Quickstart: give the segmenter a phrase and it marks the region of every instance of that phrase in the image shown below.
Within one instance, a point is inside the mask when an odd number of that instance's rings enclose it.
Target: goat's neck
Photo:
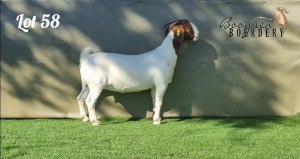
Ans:
[[[178,46],[174,47],[174,42],[173,44],[174,37],[174,33],[171,31],[170,31],[163,41],[161,45],[158,47],[159,53],[160,54],[165,57],[171,62],[174,62],[175,65],[177,58],[177,54],[179,50],[180,46]]]

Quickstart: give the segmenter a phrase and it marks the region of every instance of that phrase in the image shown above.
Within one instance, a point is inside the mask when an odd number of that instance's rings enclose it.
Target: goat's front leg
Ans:
[[[163,101],[163,97],[167,87],[167,85],[158,85],[160,86],[156,86],[155,91],[155,104],[154,113],[153,120],[155,125],[159,125],[161,123],[160,112],[162,105]]]
[[[82,121],[86,122],[86,121],[90,120],[89,119],[87,115],[87,113],[85,109],[84,103],[89,93],[89,90],[87,86],[85,85],[84,84],[81,92],[78,96],[77,98],[79,106],[80,114],[81,118],[82,116]]]

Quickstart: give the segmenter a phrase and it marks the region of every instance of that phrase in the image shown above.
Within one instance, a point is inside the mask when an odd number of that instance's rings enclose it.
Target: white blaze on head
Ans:
[[[193,40],[193,41],[197,41],[199,36],[199,32],[196,26],[191,22],[190,23],[194,32],[194,36],[195,36]]]

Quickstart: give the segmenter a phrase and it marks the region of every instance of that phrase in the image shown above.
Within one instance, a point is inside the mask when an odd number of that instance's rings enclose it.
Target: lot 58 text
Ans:
[[[36,16],[34,16],[31,18],[25,18],[24,20],[24,14],[21,14],[17,16],[16,19],[19,23],[18,24],[18,28],[27,33],[29,30],[29,28],[34,28],[36,27],[35,24],[37,20]],[[40,26],[42,27],[40,28],[48,28],[49,26],[53,28],[57,28],[60,24],[59,19],[60,19],[60,15],[59,14],[55,14],[51,16],[52,15],[48,14],[43,14]],[[49,20],[50,18],[51,17],[51,20]]]

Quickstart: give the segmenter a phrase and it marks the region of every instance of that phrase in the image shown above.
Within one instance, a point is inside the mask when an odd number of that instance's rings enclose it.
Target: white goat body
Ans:
[[[152,88],[154,86],[154,82],[158,84],[162,82],[165,83],[165,82],[169,83],[172,77],[173,72],[175,65],[177,57],[174,52],[174,48],[169,46],[173,45],[169,40],[165,40],[163,44],[156,49],[149,52],[144,53],[136,55],[126,55],[114,53],[106,53],[102,52],[88,55],[86,59],[82,59],[81,66],[80,70],[82,75],[82,80],[88,83],[106,83],[104,89],[112,91],[123,92],[135,92]],[[92,46],[84,50],[81,54],[89,54],[89,50],[96,49]]]
[[[87,114],[84,108],[84,100],[86,103],[88,108],[90,120],[94,126],[100,124],[96,117],[95,110],[95,102],[103,89],[119,92],[135,92],[150,89],[154,106],[154,117],[153,115],[154,124],[160,124],[160,119],[159,115],[163,96],[168,84],[171,82],[177,59],[176,51],[174,45],[174,31],[171,30],[173,26],[171,26],[169,32],[163,41],[161,45],[152,51],[136,55],[126,55],[122,54],[101,52],[92,54],[90,54],[98,49],[94,46],[90,46],[86,48],[81,52],[80,63],[80,69],[82,84],[82,90],[77,98],[79,103],[80,112],[84,122],[88,120]],[[198,38],[198,29],[191,23],[190,23],[194,33],[193,41]],[[175,26],[174,21],[172,24]]]

